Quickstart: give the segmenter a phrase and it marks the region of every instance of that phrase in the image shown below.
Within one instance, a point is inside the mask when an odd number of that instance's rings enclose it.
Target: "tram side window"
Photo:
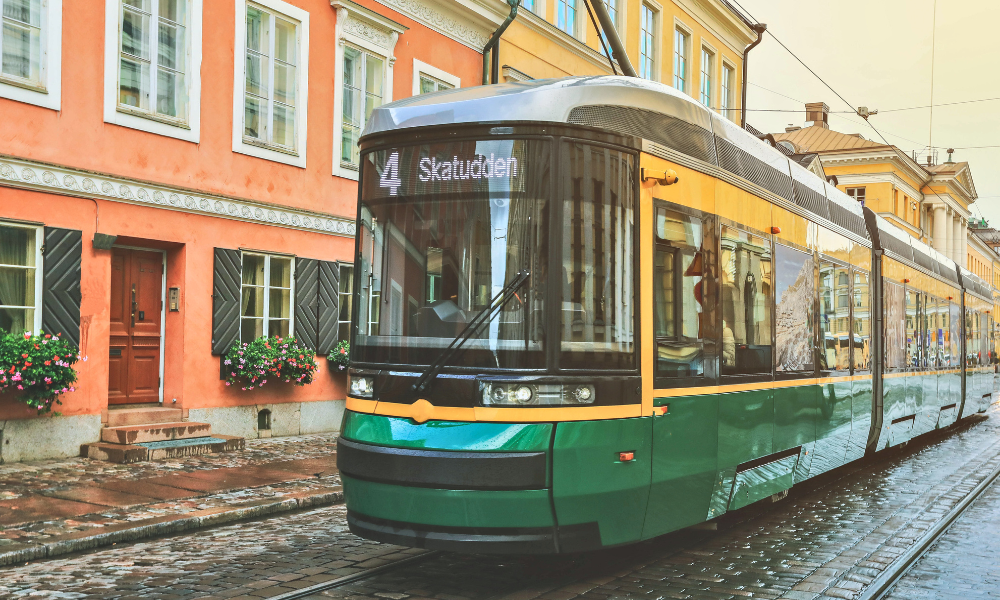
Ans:
[[[820,325],[821,345],[819,355],[820,370],[849,370],[850,330],[849,277],[847,268],[827,261],[820,261]]]
[[[916,368],[920,366],[920,311],[920,296],[918,292],[911,290],[906,290],[906,366]]]
[[[901,369],[907,366],[908,351],[909,347],[907,335],[909,320],[906,309],[904,288],[900,285],[884,281],[884,308],[885,322],[884,326],[885,368],[890,369]]]
[[[950,326],[950,337],[948,347],[949,360],[948,365],[953,368],[961,367],[960,343],[961,337],[962,322],[960,306],[953,302],[949,304],[950,312],[949,318]]]
[[[771,304],[773,300],[772,279],[772,256],[770,240],[725,225],[722,229],[720,263],[720,293],[722,297],[722,374],[743,374],[766,373],[771,372]]]
[[[925,315],[924,313],[925,335],[925,354],[924,367],[933,368],[937,367],[938,345],[937,302],[935,297],[925,295],[924,298]]]
[[[869,280],[869,274],[865,272],[855,271],[854,276],[853,301],[853,342],[852,346],[853,366],[854,370],[867,370],[871,368],[871,310]]]
[[[634,192],[634,156],[618,150],[578,143],[564,145],[568,163],[567,194],[563,202],[561,354],[561,367],[575,369],[631,369],[635,367],[633,317],[634,292],[633,288]]]
[[[979,327],[979,315],[975,311],[967,310],[966,329],[966,363],[968,367],[974,367],[978,365]]]
[[[814,328],[815,273],[812,255],[777,243],[775,249],[776,312],[775,325],[775,334],[777,363],[776,370],[782,372],[814,371],[814,350],[813,346]]]
[[[655,244],[653,286],[654,326],[656,342],[656,375],[664,377],[715,377],[717,370],[712,359],[712,347],[706,348],[706,342],[715,338],[714,308],[715,300],[711,289],[714,269],[714,226],[711,218],[703,219],[663,207],[657,207],[655,223]]]

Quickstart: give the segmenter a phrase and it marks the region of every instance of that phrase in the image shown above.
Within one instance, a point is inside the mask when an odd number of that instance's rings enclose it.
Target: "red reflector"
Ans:
[[[629,452],[619,452],[619,458],[621,462],[628,462],[634,460],[634,452],[629,451]]]
[[[781,229],[780,228],[776,226],[772,226],[770,229],[771,233],[776,235],[781,233]]]

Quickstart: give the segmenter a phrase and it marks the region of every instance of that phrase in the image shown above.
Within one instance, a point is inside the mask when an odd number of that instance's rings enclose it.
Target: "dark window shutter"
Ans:
[[[45,227],[44,234],[42,330],[53,335],[62,334],[63,338],[80,347],[80,316],[82,260],[82,231],[75,230]]]
[[[319,265],[318,324],[318,340],[316,350],[318,354],[327,355],[331,352],[338,341],[339,300],[339,290],[340,268],[337,262],[321,261]]]
[[[224,355],[233,345],[239,341],[242,270],[241,252],[237,250],[214,248],[213,304],[212,343],[212,355]]]
[[[294,304],[294,327],[295,337],[305,346],[313,350],[317,349],[318,313],[319,261],[315,259],[296,258]]]

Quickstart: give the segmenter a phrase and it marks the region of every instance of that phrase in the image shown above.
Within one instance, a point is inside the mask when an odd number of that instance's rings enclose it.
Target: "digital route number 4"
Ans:
[[[390,196],[396,196],[398,187],[400,187],[402,182],[399,178],[399,151],[392,153],[385,164],[384,169],[380,177],[380,187],[389,188]]]

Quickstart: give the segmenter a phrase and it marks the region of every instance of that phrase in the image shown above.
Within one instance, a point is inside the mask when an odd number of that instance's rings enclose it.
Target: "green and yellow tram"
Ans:
[[[461,89],[407,99],[375,109],[362,140],[349,397],[337,452],[351,531],[363,537],[405,545],[469,552],[534,553],[576,552],[635,542],[699,523],[785,491],[801,481],[986,410],[994,392],[992,290],[986,283],[882,219],[764,142],[667,86],[629,77],[587,77]]]

